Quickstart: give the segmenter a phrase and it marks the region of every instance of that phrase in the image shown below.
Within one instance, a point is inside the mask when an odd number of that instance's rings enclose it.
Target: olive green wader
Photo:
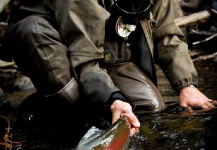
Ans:
[[[109,68],[109,76],[106,69],[99,66],[98,61],[104,58],[104,48],[105,24],[109,17],[109,10],[112,3],[110,0],[101,1],[91,0],[83,0],[79,1],[71,0],[44,0],[33,6],[30,4],[21,6],[14,18],[12,17],[5,35],[3,47],[11,52],[14,60],[22,72],[31,78],[38,92],[46,96],[55,95],[62,97],[72,103],[78,99],[79,95],[79,88],[85,103],[90,104],[103,106],[108,100],[112,93],[121,92],[128,98],[134,110],[139,113],[163,111],[166,107],[156,87],[140,69],[133,63],[128,63],[129,65],[122,65]],[[181,32],[176,26],[171,15],[167,15],[171,13],[171,4],[169,0],[163,1],[159,0],[153,4],[153,8],[152,13],[154,18],[152,20],[141,20],[141,24],[148,42],[152,56],[154,55],[152,36],[161,44],[156,45],[158,58],[161,62],[161,65],[175,90],[186,84],[192,83],[196,84],[196,73],[186,49],[186,45],[178,39],[177,35],[182,36]],[[186,61],[186,66],[191,66],[186,69],[179,65]],[[171,33],[167,26],[167,22],[174,23],[170,25]],[[182,70],[176,74],[177,65]],[[93,107],[88,110],[95,111]],[[161,23],[164,18],[165,23]],[[113,75],[118,72],[117,76]],[[154,24],[158,26],[150,26]],[[123,67],[126,72],[123,72]]]

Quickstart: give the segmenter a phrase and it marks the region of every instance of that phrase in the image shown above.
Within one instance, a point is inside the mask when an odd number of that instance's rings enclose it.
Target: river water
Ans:
[[[217,150],[217,145],[216,141],[217,137],[217,110],[208,111],[196,110],[191,113],[182,108],[178,105],[171,105],[167,110],[161,113],[153,114],[139,117],[142,125],[141,124],[140,134],[133,138],[132,147],[131,149],[159,150],[167,150],[171,149],[178,150]],[[199,89],[206,95],[213,100],[217,100],[217,65],[216,60],[212,59],[213,60],[201,60],[194,63],[199,75]],[[169,84],[161,72],[161,70],[158,70],[159,84],[159,88],[165,100],[166,101],[171,104],[179,99],[176,94],[170,87]]]
[[[216,141],[217,137],[217,110],[205,111],[197,110],[191,113],[186,111],[178,105],[178,97],[171,87],[169,83],[163,74],[161,70],[157,67],[157,73],[159,81],[159,89],[163,97],[170,106],[164,112],[139,116],[138,117],[141,123],[140,133],[137,135],[131,138],[130,149],[133,150],[177,150],[217,150],[217,145]],[[27,91],[17,92],[7,95],[13,107],[12,111],[9,115],[11,122],[11,126],[13,135],[13,140],[18,140],[24,142],[24,148],[33,150],[52,149],[73,149],[61,144],[57,142],[36,140],[30,139],[20,130],[16,129],[15,118],[17,109],[20,103],[27,95],[31,94],[35,90],[31,90]],[[207,96],[212,99],[217,100],[217,61],[213,59],[208,60],[202,60],[194,62],[195,66],[198,71],[199,75],[199,89]]]

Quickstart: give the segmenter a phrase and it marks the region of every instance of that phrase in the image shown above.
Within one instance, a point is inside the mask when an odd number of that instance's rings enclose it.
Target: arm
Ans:
[[[76,69],[76,72],[85,96],[88,96],[88,100],[93,102],[94,100],[98,101],[102,103],[106,102],[110,95],[114,92],[120,90],[114,86],[109,76],[106,72],[106,70],[100,68],[98,64],[97,60],[104,58],[104,51],[103,47],[104,43],[105,24],[109,16],[109,14],[103,7],[99,5],[97,1],[91,0],[79,1],[69,0],[65,0],[64,2],[57,0],[43,0],[44,4],[49,8],[55,17],[55,21],[57,22],[57,28],[61,38],[62,42],[68,49],[68,56],[71,67]]]
[[[109,107],[112,113],[112,123],[116,122],[120,116],[124,116],[123,115],[127,116],[132,125],[131,131],[131,135],[134,135],[138,130],[140,126],[140,124],[138,120],[134,114],[133,114],[131,105],[124,100],[126,100],[124,96],[122,97],[119,89],[115,87],[111,79],[106,72],[106,71],[100,68],[99,67],[97,62],[93,63],[93,60],[92,63],[90,62],[82,65],[82,70],[80,74],[80,81],[82,84],[82,89],[84,93],[88,98],[89,102],[94,103],[101,103],[107,107]],[[120,93],[117,95],[112,94],[114,93],[118,93],[116,92]],[[122,98],[120,99],[115,99],[117,98]]]
[[[59,31],[63,42],[69,49],[69,59],[71,64],[76,70],[83,94],[87,98],[88,102],[86,103],[99,103],[104,105],[109,99],[113,93],[120,91],[113,83],[110,77],[107,73],[106,70],[99,67],[98,60],[104,58],[104,49],[103,49],[105,33],[105,24],[109,16],[109,14],[103,7],[99,5],[97,1],[91,0],[80,0],[82,1],[67,0],[62,3],[62,1],[56,0],[45,0],[46,2],[55,13],[55,17],[57,22],[59,26]],[[123,112],[121,107],[115,107],[115,109],[112,109],[113,117],[112,119],[114,123],[120,115],[125,114],[131,118],[135,117],[129,104],[125,102],[121,103],[128,106]],[[112,104],[112,106],[116,106],[116,99]],[[123,100],[119,100],[120,103]],[[119,115],[113,115],[115,114],[121,114]]]
[[[188,50],[187,44],[182,41],[183,36],[181,31],[176,25],[173,17],[171,1],[167,0],[168,1],[162,1],[158,0],[154,6],[153,15],[155,18],[156,23],[153,29],[153,36],[155,40],[157,59],[161,68],[165,74],[172,86],[180,95],[180,105],[188,109],[188,110],[192,110],[193,108],[197,107],[205,109],[210,109],[215,108],[214,103],[203,94],[196,88],[188,87],[190,85],[198,86],[198,77],[197,72],[189,55]]]

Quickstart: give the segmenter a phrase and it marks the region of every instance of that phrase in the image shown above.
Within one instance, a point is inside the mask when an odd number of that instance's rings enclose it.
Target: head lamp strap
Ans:
[[[114,3],[118,9],[127,14],[133,15],[138,14],[144,13],[145,12],[149,10],[151,6],[151,3],[150,0],[146,7],[142,10],[134,11],[128,11],[124,9],[119,6],[117,1],[119,0],[114,0]]]

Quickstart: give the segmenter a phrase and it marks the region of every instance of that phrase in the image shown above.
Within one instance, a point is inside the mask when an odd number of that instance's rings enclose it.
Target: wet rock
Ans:
[[[0,86],[7,94],[7,92],[11,92],[27,90],[33,88],[34,88],[34,86],[29,78],[23,75],[22,74],[18,69],[14,62],[8,62],[0,61]]]

